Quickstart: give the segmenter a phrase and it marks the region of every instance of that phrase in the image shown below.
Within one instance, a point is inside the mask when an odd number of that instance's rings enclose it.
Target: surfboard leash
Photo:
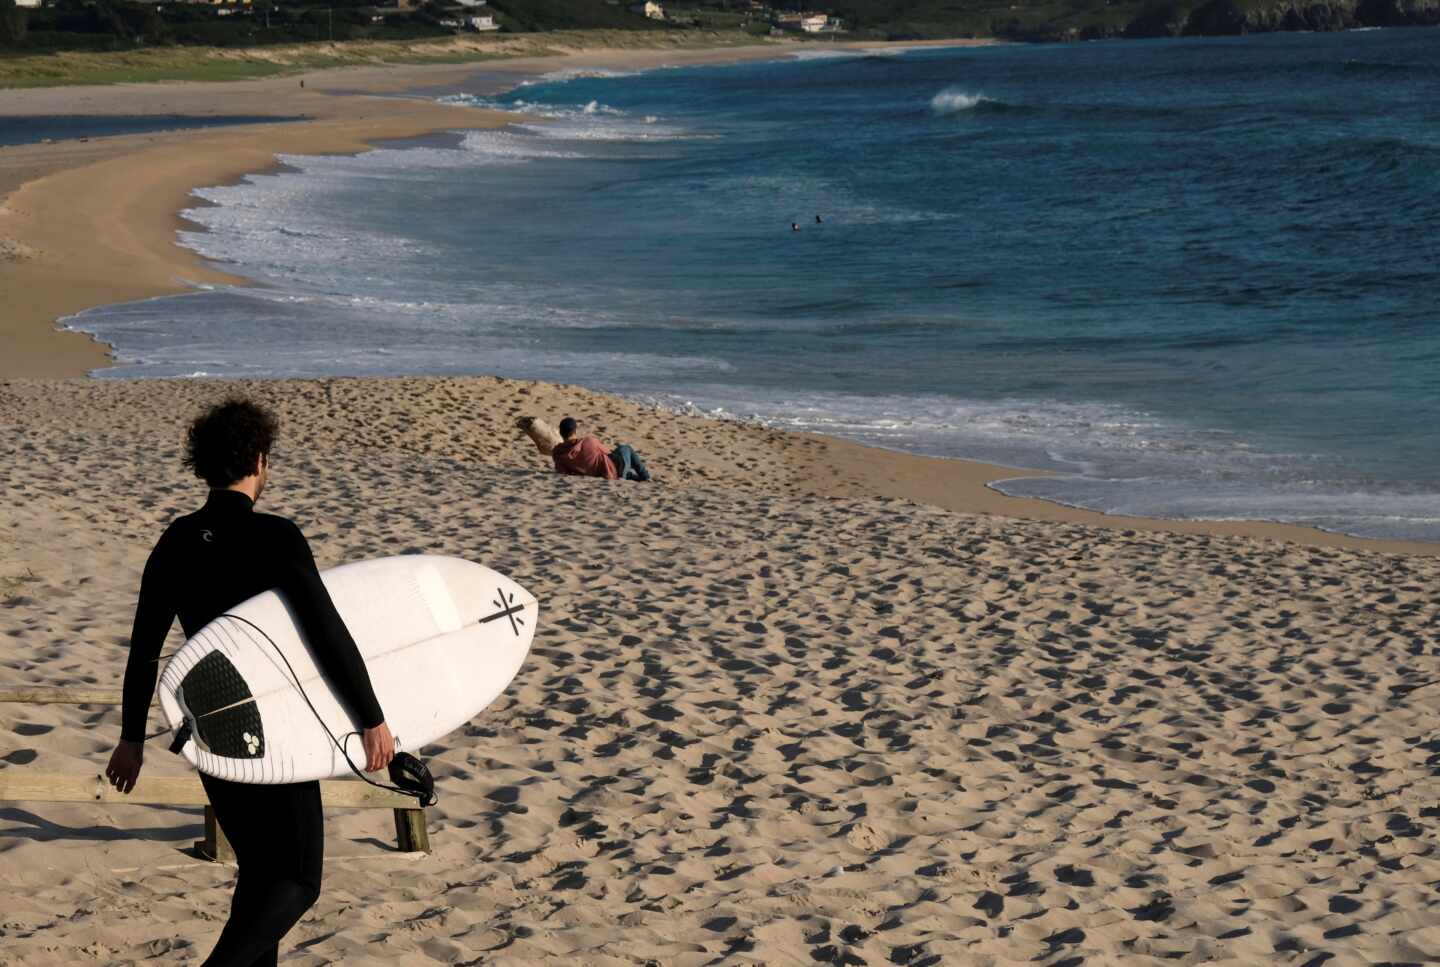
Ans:
[[[437,800],[433,787],[433,779],[421,760],[407,753],[399,752],[393,757],[390,769],[391,776],[398,784],[390,785],[372,780],[354,765],[344,744],[335,737],[309,697],[288,659],[266,632],[252,621],[236,614],[227,612],[217,617],[227,617],[241,622],[260,634],[285,664],[294,685],[318,722],[355,776],[374,787],[416,798],[421,806],[434,805]],[[177,731],[176,741],[172,746],[172,751],[179,751],[176,747],[184,744],[179,735],[189,729],[187,723]],[[351,735],[360,735],[359,731],[346,734],[346,742]],[[402,778],[415,784],[402,783]]]

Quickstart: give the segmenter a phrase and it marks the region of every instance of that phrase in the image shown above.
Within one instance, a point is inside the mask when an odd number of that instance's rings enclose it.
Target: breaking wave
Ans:
[[[990,98],[977,94],[971,94],[952,87],[937,94],[931,99],[930,106],[932,113],[939,115],[945,115],[968,111],[972,110],[985,103],[996,103]]]

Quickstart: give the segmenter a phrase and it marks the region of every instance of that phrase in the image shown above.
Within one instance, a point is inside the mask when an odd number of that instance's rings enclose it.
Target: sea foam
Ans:
[[[982,103],[990,102],[993,100],[982,95],[974,94],[962,91],[956,88],[948,88],[933,96],[930,105],[932,112],[939,115],[951,114],[972,110]]]

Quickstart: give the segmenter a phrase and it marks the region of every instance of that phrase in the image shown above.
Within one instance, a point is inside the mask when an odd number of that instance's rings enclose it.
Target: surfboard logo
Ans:
[[[524,605],[515,605],[515,597],[513,593],[508,593],[501,587],[497,592],[497,597],[491,601],[500,610],[479,620],[483,624],[504,617],[509,619],[512,630],[517,638],[521,635],[521,629],[525,623],[523,617],[516,617],[523,612]]]

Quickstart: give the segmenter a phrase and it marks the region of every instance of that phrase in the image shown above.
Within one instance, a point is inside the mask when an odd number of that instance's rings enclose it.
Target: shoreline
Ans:
[[[95,114],[244,115],[277,117],[276,122],[11,146],[0,149],[0,290],[15,294],[0,325],[0,376],[66,378],[109,365],[110,348],[87,335],[58,327],[58,320],[86,309],[188,291],[193,284],[234,285],[250,283],[179,245],[175,237],[194,188],[231,183],[251,174],[274,170],[280,154],[312,155],[361,153],[381,142],[447,131],[497,128],[511,121],[511,115],[395,95],[425,87],[452,84],[482,72],[513,76],[516,81],[566,67],[652,68],[668,64],[726,63],[783,56],[791,45],[776,43],[761,46],[706,49],[594,49],[555,55],[456,64],[332,69],[256,81],[46,88],[0,91],[0,112],[9,115]]]
[[[775,41],[746,47],[561,49],[562,53],[452,63],[331,68],[251,81],[54,87],[0,90],[0,113],[18,117],[83,113],[101,115],[240,115],[276,118],[271,122],[0,147],[0,290],[21,293],[0,319],[0,378],[16,376],[55,378],[81,376],[110,364],[110,348],[90,335],[59,327],[59,320],[90,308],[185,292],[195,284],[243,285],[253,281],[231,273],[177,243],[175,231],[190,224],[178,214],[195,203],[190,192],[274,170],[278,154],[331,155],[363,153],[382,142],[450,131],[498,128],[513,120],[513,115],[401,95],[489,74],[506,77],[495,94],[549,72],[571,68],[640,70],[776,59],[814,46],[799,41]],[[822,49],[906,49],[925,46],[993,46],[996,41],[950,40],[829,44]],[[179,147],[187,152],[184,160],[171,157]]]
[[[335,69],[296,77],[217,85],[165,84],[136,88],[66,88],[31,90],[17,95],[35,114],[56,113],[55,104],[78,106],[91,113],[185,113],[188,104],[216,114],[213,95],[223,97],[225,113],[280,113],[305,120],[20,146],[0,152],[0,288],[16,294],[0,327],[0,379],[71,378],[110,365],[111,349],[83,332],[59,328],[58,319],[98,306],[186,292],[195,284],[253,285],[177,243],[175,236],[196,187],[229,183],[282,164],[277,155],[363,153],[380,142],[445,131],[503,127],[514,115],[384,95],[456,82],[484,71],[516,80],[563,68],[646,68],[778,58],[805,46],[770,44],[758,47],[705,50],[596,50],[546,57],[440,66]],[[1045,473],[960,459],[929,457],[880,449],[815,434],[794,434],[820,443],[804,490],[820,497],[899,497],[949,510],[1137,531],[1259,538],[1309,545],[1417,555],[1440,555],[1440,544],[1362,538],[1271,521],[1195,521],[1112,516],[1035,498],[1012,497],[989,487],[999,480]],[[914,43],[841,45],[848,48],[913,47]]]

